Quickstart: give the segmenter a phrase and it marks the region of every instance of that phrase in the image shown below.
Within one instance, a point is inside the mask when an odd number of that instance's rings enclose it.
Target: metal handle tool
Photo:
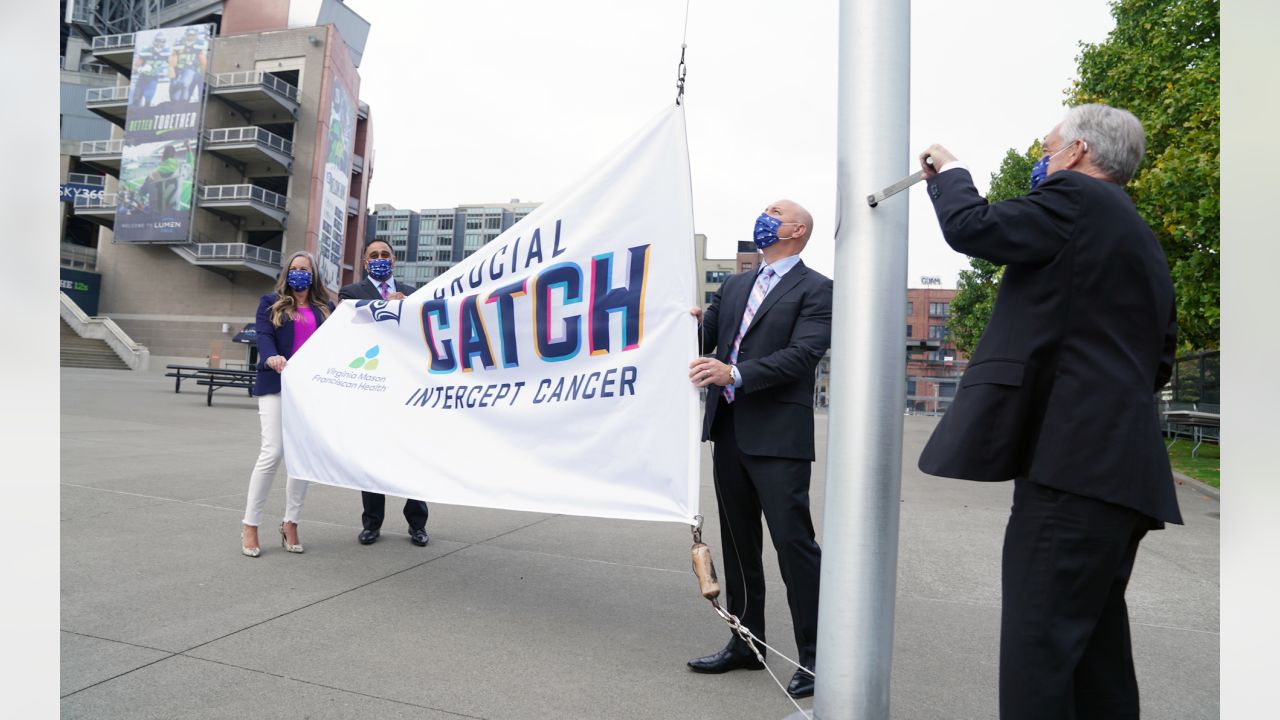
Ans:
[[[908,188],[917,183],[925,177],[923,171],[918,171],[874,194],[867,197],[867,201],[870,207],[874,208],[881,202],[891,196]],[[926,158],[926,163],[932,167],[934,164],[933,158],[930,156]]]

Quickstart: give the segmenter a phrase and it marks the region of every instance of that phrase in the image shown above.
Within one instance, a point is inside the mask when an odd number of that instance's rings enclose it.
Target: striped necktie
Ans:
[[[766,266],[760,273],[753,287],[747,303],[739,329],[728,358],[728,365],[735,365],[738,357],[741,342],[754,316],[768,291],[770,281],[776,274],[772,267]],[[735,395],[735,387],[731,384],[723,387],[723,392],[726,402],[732,403]]]

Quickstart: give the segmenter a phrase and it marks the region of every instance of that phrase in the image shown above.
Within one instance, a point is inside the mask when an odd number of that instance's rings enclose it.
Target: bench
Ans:
[[[168,364],[165,368],[172,371],[165,374],[165,377],[171,377],[175,378],[175,393],[179,393],[182,380],[200,377],[202,372],[213,369],[203,366],[194,366],[174,364]]]
[[[197,378],[197,385],[207,386],[207,405],[212,406],[212,397],[215,390],[226,387],[246,389],[249,396],[253,396],[252,389],[256,375],[256,371],[213,369],[208,373],[208,377]]]
[[[1166,423],[1170,426],[1186,426],[1191,428],[1192,438],[1195,442],[1192,452],[1192,457],[1198,457],[1198,451],[1208,434],[1212,440],[1220,440],[1220,413],[1194,410],[1168,410],[1163,413]],[[1175,431],[1173,441],[1169,443],[1168,447],[1172,447],[1177,441],[1177,435]],[[1206,433],[1207,429],[1219,430],[1215,433]]]
[[[252,389],[257,372],[253,370],[241,370],[172,364],[165,367],[173,372],[166,373],[165,377],[175,377],[175,393],[180,392],[181,381],[194,379],[198,385],[207,387],[207,405],[211,407],[213,393],[218,389],[229,387],[245,389],[252,398]]]

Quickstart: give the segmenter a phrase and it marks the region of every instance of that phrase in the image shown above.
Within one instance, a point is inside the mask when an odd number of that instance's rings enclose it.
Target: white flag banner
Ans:
[[[691,522],[699,507],[699,400],[688,378],[688,364],[697,355],[696,324],[688,312],[695,300],[692,200],[683,107],[673,105],[562,195],[549,201],[437,279],[402,301],[345,301],[293,357],[283,373],[283,429],[287,470],[294,478],[448,504],[627,519]]]

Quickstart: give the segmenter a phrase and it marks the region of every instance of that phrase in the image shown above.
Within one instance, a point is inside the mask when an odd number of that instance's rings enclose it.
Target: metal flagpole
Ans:
[[[838,28],[837,206],[827,474],[814,709],[815,720],[888,720],[898,547],[905,370],[904,359],[908,208],[906,193],[870,206],[866,195],[913,164],[909,146],[910,8],[909,0],[840,0]]]

